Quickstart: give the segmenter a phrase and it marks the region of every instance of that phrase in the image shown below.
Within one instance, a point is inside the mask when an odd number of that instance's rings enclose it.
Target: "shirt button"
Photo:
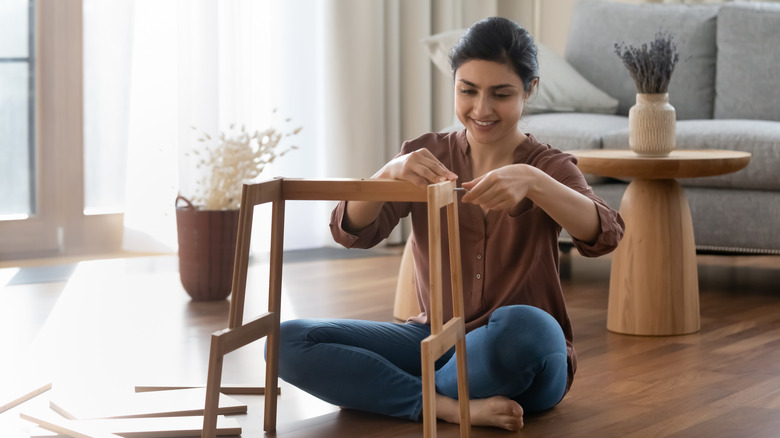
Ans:
[[[480,276],[482,275],[478,273],[477,275],[476,273],[476,279],[479,280],[480,280],[482,276]]]
[[[477,254],[476,256],[477,260],[481,260],[482,259],[482,255],[481,254]]]

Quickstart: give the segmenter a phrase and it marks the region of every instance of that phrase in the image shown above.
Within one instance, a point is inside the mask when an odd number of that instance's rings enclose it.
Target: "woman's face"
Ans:
[[[504,140],[515,141],[518,131],[517,124],[522,114],[526,97],[522,81],[509,65],[483,60],[472,60],[464,63],[457,69],[455,76],[455,111],[458,118],[465,127],[473,140],[482,144],[494,144]]]

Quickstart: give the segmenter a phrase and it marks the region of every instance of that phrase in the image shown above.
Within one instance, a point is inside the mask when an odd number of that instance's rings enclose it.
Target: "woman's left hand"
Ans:
[[[510,209],[525,198],[536,182],[536,173],[533,167],[522,164],[514,164],[505,166],[489,172],[468,182],[463,183],[462,186],[469,191],[461,198],[464,203],[476,204],[487,210],[503,210]]]
[[[595,242],[600,230],[600,221],[595,204],[591,199],[561,183],[537,168],[523,164],[513,164],[496,169],[461,185],[469,191],[462,198],[462,202],[480,205],[485,210],[509,210],[526,197],[543,210],[555,221],[568,231],[571,236],[584,242]]]

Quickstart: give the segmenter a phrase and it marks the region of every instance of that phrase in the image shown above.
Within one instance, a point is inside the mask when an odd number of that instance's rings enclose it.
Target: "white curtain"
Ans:
[[[127,54],[130,72],[115,75],[127,78],[127,183],[124,248],[131,251],[173,251],[176,247],[174,198],[178,192],[191,195],[196,177],[190,151],[198,145],[196,127],[214,134],[233,123],[244,124],[249,128],[282,127],[288,117],[304,130],[288,140],[299,147],[265,170],[263,177],[277,176],[315,178],[370,176],[398,151],[402,141],[448,125],[452,119],[450,80],[434,70],[420,40],[434,33],[465,27],[476,20],[517,6],[506,0],[178,0],[122,0],[130,6],[128,16],[85,14],[85,19],[124,19],[125,38],[118,39],[116,50]],[[332,203],[287,203],[286,249],[320,247],[332,244],[327,224]],[[257,213],[255,223],[256,249],[267,247],[267,214]],[[403,229],[393,234],[396,241],[403,239]],[[110,74],[110,66],[103,66],[102,74]]]

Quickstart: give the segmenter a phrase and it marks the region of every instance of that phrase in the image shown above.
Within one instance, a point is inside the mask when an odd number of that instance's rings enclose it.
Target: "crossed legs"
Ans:
[[[420,421],[422,408],[420,342],[430,334],[429,326],[410,323],[404,324],[354,320],[307,320],[286,321],[281,327],[280,360],[279,370],[281,378],[323,400],[340,406]],[[567,376],[566,345],[562,331],[555,319],[542,310],[528,306],[506,306],[495,311],[487,324],[468,333],[466,337],[472,424],[515,429],[521,427],[523,410],[530,412],[550,409],[564,396]],[[436,362],[437,416],[445,421],[458,422],[457,395],[457,369],[453,349]]]

